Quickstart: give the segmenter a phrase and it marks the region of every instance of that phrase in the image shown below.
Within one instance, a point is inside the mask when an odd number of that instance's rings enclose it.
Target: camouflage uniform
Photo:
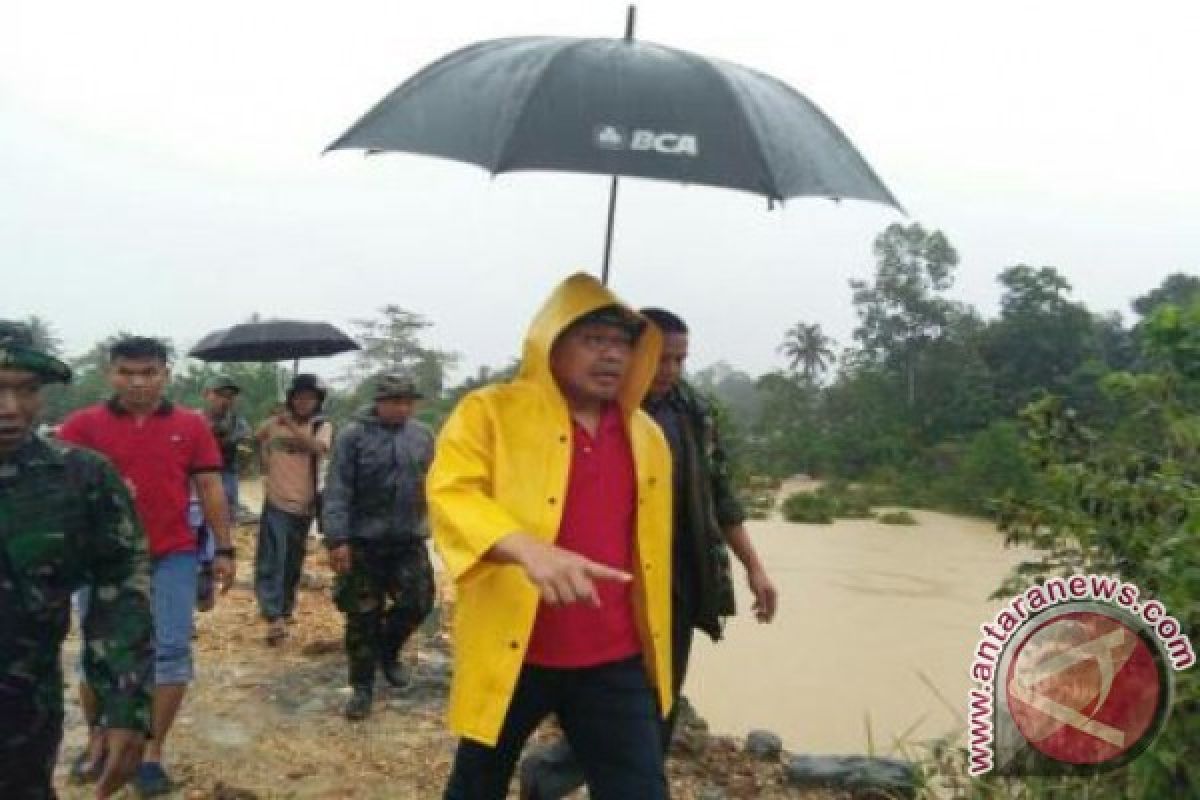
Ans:
[[[358,687],[373,687],[375,666],[382,661],[393,662],[402,646],[432,610],[434,595],[434,579],[427,549],[423,539],[410,544],[367,543],[360,540],[351,542],[353,565],[350,572],[337,578],[334,590],[335,605],[346,615],[345,643],[351,685]]]
[[[33,436],[0,464],[0,798],[54,798],[50,782],[62,734],[63,690],[60,650],[69,626],[71,591],[88,585],[93,589],[90,610],[84,622],[84,667],[88,681],[97,693],[105,727],[149,731],[150,693],[154,652],[149,561],[142,532],[126,488],[115,471],[100,455]]]
[[[724,618],[735,614],[734,589],[730,556],[723,530],[743,523],[746,516],[734,490],[731,463],[720,439],[720,422],[717,406],[681,379],[665,396],[646,401],[645,408],[659,424],[668,440],[673,460],[675,523],[673,545],[673,620],[704,631],[715,641],[721,638]]]
[[[338,435],[330,458],[323,498],[323,529],[328,549],[349,543],[352,553],[352,569],[335,580],[334,597],[336,607],[347,615],[345,637],[351,686],[368,689],[372,688],[376,663],[393,664],[399,650],[434,607],[434,579],[426,543],[424,481],[433,454],[433,435],[427,426],[411,418],[402,425],[386,425],[369,409],[362,412]]]

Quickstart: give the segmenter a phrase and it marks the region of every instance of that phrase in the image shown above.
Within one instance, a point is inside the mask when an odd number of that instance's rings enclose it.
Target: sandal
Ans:
[[[163,795],[170,792],[172,785],[168,775],[159,762],[143,762],[138,767],[133,780],[133,784],[141,797],[146,798]]]
[[[69,773],[69,780],[75,784],[89,784],[98,780],[103,771],[105,755],[102,751],[94,761],[89,759],[89,749],[87,747],[73,760]]]

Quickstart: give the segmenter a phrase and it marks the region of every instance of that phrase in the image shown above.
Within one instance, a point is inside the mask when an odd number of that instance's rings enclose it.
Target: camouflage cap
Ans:
[[[69,383],[72,375],[71,370],[67,364],[48,353],[35,347],[31,330],[24,323],[0,320],[0,368],[19,369],[35,373],[45,382]]]
[[[418,399],[423,398],[423,394],[418,390],[414,382],[410,379],[401,375],[389,374],[378,377],[374,389],[374,400],[397,398]]]

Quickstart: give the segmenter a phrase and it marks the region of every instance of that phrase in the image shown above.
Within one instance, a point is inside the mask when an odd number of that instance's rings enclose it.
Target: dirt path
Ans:
[[[244,527],[235,535],[239,556],[237,585],[210,613],[198,615],[197,678],[181,711],[167,748],[167,770],[180,785],[171,798],[230,800],[293,798],[300,800],[403,800],[441,797],[456,743],[444,725],[443,711],[451,671],[444,637],[435,618],[422,630],[418,647],[407,654],[416,667],[416,688],[402,693],[388,689],[377,695],[373,715],[362,723],[348,723],[340,712],[349,694],[341,645],[342,620],[329,599],[330,574],[317,541],[313,538],[291,637],[280,648],[267,648],[251,589],[254,530]],[[715,742],[702,757],[671,759],[672,797],[686,799],[703,795],[702,788],[721,786],[726,798],[800,798],[828,800],[830,793],[785,789],[781,766],[754,764],[729,740]],[[87,789],[65,785],[66,766],[84,744],[85,732],[76,700],[73,670],[69,669],[67,728],[58,774],[59,795],[69,800],[92,797]],[[257,488],[249,484],[243,498],[247,507],[256,508]],[[65,663],[76,664],[78,641],[69,639]]]
[[[168,745],[168,771],[183,785],[173,798],[382,798],[439,796],[455,744],[443,725],[442,710],[450,673],[447,657],[433,647],[429,634],[411,657],[419,659],[416,688],[405,693],[386,690],[376,695],[375,712],[367,722],[352,724],[343,719],[339,710],[349,695],[341,646],[341,617],[333,608],[326,589],[330,577],[318,552],[310,555],[291,636],[280,648],[267,648],[250,587],[251,563],[240,558],[238,586],[211,613],[197,615],[197,679],[180,714]],[[75,753],[84,738],[76,707],[68,710],[68,733],[62,763]],[[252,553],[252,534],[244,528],[237,536],[238,553]],[[65,798],[88,798],[88,793],[69,787],[62,793]]]

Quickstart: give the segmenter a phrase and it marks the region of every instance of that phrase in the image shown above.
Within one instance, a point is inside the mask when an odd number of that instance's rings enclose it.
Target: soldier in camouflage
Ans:
[[[93,601],[83,626],[85,673],[102,700],[106,758],[95,796],[105,798],[125,784],[139,763],[149,725],[152,670],[154,656],[150,567],[143,534],[127,490],[117,472],[98,454],[39,438],[32,429],[41,407],[41,386],[71,380],[68,366],[35,348],[25,327],[0,320],[0,796],[6,800],[53,798],[52,774],[62,736],[63,704],[61,645],[69,627],[71,591],[91,586]]]
[[[434,580],[426,542],[424,480],[433,455],[433,434],[427,426],[411,418],[415,402],[421,395],[410,381],[397,376],[383,376],[376,384],[373,406],[360,413],[337,437],[328,468],[323,505],[323,529],[331,565],[338,575],[334,590],[335,604],[346,616],[345,643],[353,695],[344,712],[351,719],[364,719],[370,712],[376,664],[380,664],[385,679],[394,686],[405,689],[412,680],[397,657],[403,645],[433,608]]]

